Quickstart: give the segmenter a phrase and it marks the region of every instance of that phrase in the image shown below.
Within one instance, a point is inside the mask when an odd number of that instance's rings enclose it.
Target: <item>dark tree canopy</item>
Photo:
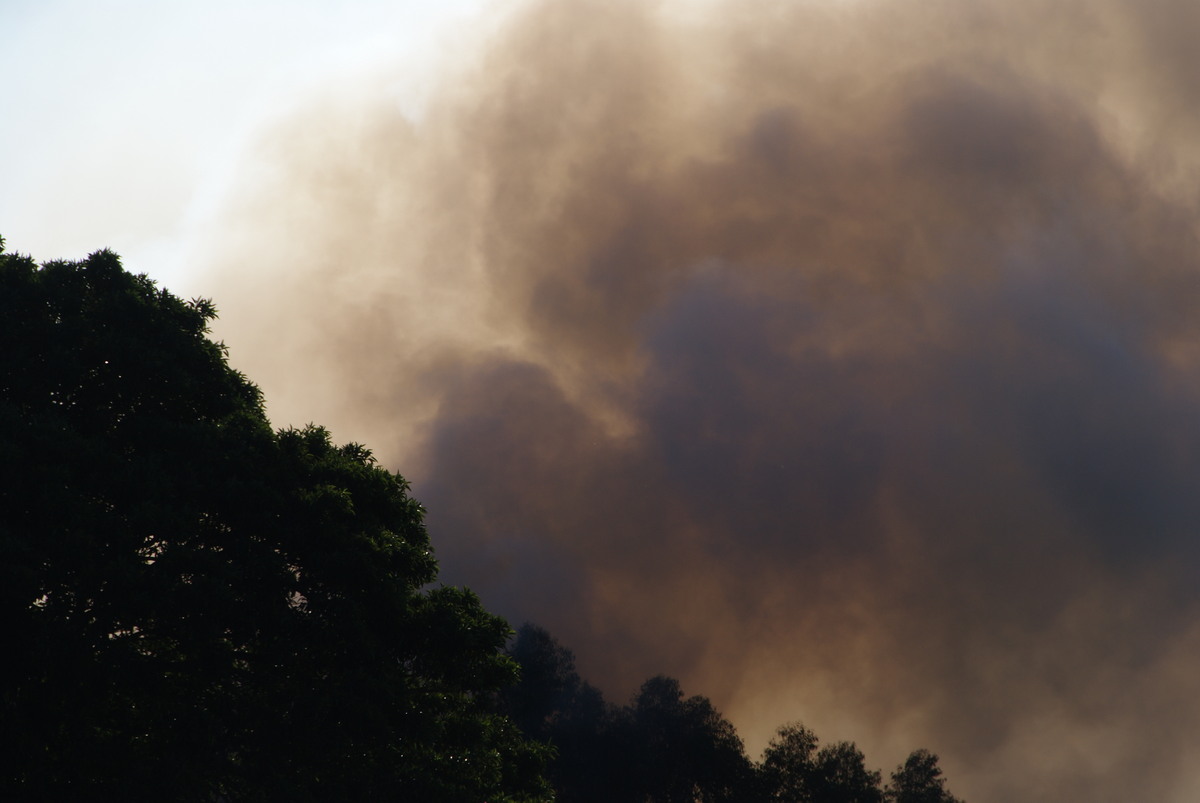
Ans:
[[[852,743],[842,742],[818,748],[818,740],[814,733],[801,725],[793,723],[780,728],[765,751],[762,768],[765,783],[771,800],[781,803],[882,803],[881,773],[866,769],[864,754]]]
[[[499,652],[510,631],[466,590],[432,586],[438,573],[420,508],[401,477],[381,468],[362,445],[336,446],[321,427],[272,431],[256,387],[227,365],[224,348],[206,337],[215,308],[205,300],[186,302],[123,269],[116,255],[102,250],[79,262],[36,263],[4,251],[0,240],[0,595],[6,644],[0,716],[5,740],[0,799],[296,800],[399,799],[431,801],[532,800],[548,796],[538,771],[541,756],[492,705],[493,696],[516,679],[514,664]]]
[[[924,749],[918,749],[909,755],[905,762],[892,773],[887,795],[888,803],[963,803],[945,790],[945,780],[936,755]]]
[[[818,746],[818,738],[812,731],[796,723],[790,723],[779,728],[764,753],[762,768],[765,784],[770,791],[770,800],[790,803],[797,803],[811,799],[810,782]]]
[[[544,628],[527,623],[520,627],[508,653],[520,666],[519,682],[504,692],[505,705],[512,719],[526,734],[538,739],[548,739],[573,712],[576,696],[580,694],[584,685],[575,669],[573,653],[560,645]]]
[[[606,702],[599,690],[582,680],[576,671],[574,655],[543,628],[527,623],[518,630],[508,653],[520,666],[520,681],[501,694],[502,708],[528,737],[553,746],[554,755],[548,770],[560,803],[585,803],[593,801],[619,801],[619,790],[628,787],[628,745],[613,724],[621,719],[617,709]]]
[[[864,754],[851,742],[839,742],[822,748],[817,753],[810,782],[812,787],[812,799],[832,803],[883,803],[883,794],[880,788],[881,772],[866,769]]]
[[[945,792],[936,756],[918,749],[895,774],[887,790],[881,789],[881,773],[867,768],[864,755],[852,742],[840,742],[821,746],[815,733],[796,722],[780,727],[757,766],[747,758],[734,726],[722,717],[705,696],[685,697],[678,680],[660,675],[645,682],[628,706],[619,707],[606,703],[599,691],[579,678],[573,654],[541,627],[527,624],[520,629],[508,653],[522,666],[521,682],[501,695],[503,707],[530,737],[551,745],[556,750],[549,771],[559,803],[854,803],[962,803]]]
[[[575,669],[573,654],[542,628],[527,624],[520,629],[509,653],[522,667],[520,683],[503,694],[505,705],[528,736],[550,744],[556,752],[549,771],[560,803],[687,803],[725,801],[755,803],[758,788],[756,774],[731,723],[721,717],[708,699],[700,696],[685,697],[677,680],[659,675],[645,682],[629,706],[619,707],[606,703],[598,690],[580,679]]]
[[[646,681],[635,698],[632,708],[633,734],[638,766],[647,782],[650,799],[664,803],[739,801],[753,776],[753,766],[745,756],[742,743],[731,723],[720,715],[707,698],[700,696],[685,697],[678,682],[673,678],[658,676]]]

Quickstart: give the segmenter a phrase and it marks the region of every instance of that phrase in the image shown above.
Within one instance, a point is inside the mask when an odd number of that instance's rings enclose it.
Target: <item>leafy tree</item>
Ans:
[[[732,724],[719,715],[707,698],[696,696],[685,699],[677,679],[658,675],[645,682],[635,698],[631,713],[633,736],[630,743],[636,746],[637,757],[630,765],[640,768],[645,799],[657,803],[683,803],[745,800],[753,784],[753,767],[745,755],[742,743]]]
[[[812,731],[797,723],[791,723],[780,727],[764,752],[761,772],[770,791],[770,799],[784,803],[806,803],[812,799],[811,782],[819,740]]]
[[[945,789],[945,780],[936,755],[924,749],[919,749],[909,755],[903,765],[899,766],[892,774],[886,797],[892,803],[962,803]]]
[[[881,791],[881,773],[866,769],[864,756],[853,743],[843,742],[822,746],[814,733],[797,722],[782,726],[770,743],[759,766],[750,765],[734,729],[703,696],[685,698],[677,680],[663,676],[651,678],[641,688],[630,705],[619,708],[606,703],[599,691],[582,680],[576,670],[574,655],[544,629],[528,623],[521,627],[507,653],[521,665],[521,681],[500,695],[502,706],[527,735],[555,748],[549,771],[559,803],[662,803],[722,801],[750,803],[962,803],[944,791],[936,756],[919,749],[892,776],[892,785]]]
[[[215,310],[208,300],[183,301],[122,269],[117,255],[102,250],[79,262],[36,263],[4,251],[0,240],[0,596],[0,620],[6,641],[0,714],[5,742],[0,765],[1,799],[307,800],[396,798],[427,801],[534,800],[549,796],[538,770],[542,756],[491,703],[495,693],[515,680],[515,665],[499,652],[510,631],[467,591],[439,586],[422,510],[402,478],[383,469],[362,445],[336,446],[321,427],[272,431],[257,388],[227,365],[224,347],[206,337]]]
[[[575,668],[574,655],[543,628],[526,622],[518,631],[508,653],[520,666],[520,680],[501,694],[503,709],[529,738],[548,744],[555,752],[547,770],[560,803],[610,802],[616,800],[623,785],[624,768],[618,756],[627,750],[623,733],[617,733],[613,725],[621,718],[597,688],[581,680]]]
[[[569,717],[573,701],[583,684],[575,669],[574,656],[571,651],[563,647],[543,628],[527,623],[519,627],[515,640],[506,653],[520,666],[520,680],[503,693],[505,708],[513,720],[527,736],[543,740],[549,739],[562,719]]]
[[[630,705],[619,708],[606,703],[599,691],[578,677],[573,654],[542,628],[528,624],[522,627],[508,653],[521,665],[521,682],[501,695],[506,708],[527,735],[550,744],[556,752],[549,771],[560,803],[685,803],[725,801],[752,803],[757,799],[757,777],[732,724],[720,716],[709,700],[700,696],[685,698],[677,680],[662,675],[646,681]]]
[[[820,748],[814,763],[814,772],[811,779],[814,799],[826,803],[882,803],[881,772],[866,770],[864,754],[852,742],[840,742]]]
[[[794,723],[781,727],[765,751],[761,770],[771,800],[783,803],[883,803],[880,772],[866,770],[864,756],[853,743],[841,742],[818,749],[818,740],[814,733],[801,725]]]

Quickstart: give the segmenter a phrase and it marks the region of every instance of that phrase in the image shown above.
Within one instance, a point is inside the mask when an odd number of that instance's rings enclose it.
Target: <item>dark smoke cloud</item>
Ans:
[[[651,673],[666,672],[715,700],[756,750],[783,721],[800,718],[828,739],[853,738],[885,769],[922,744],[940,753],[955,791],[973,801],[1192,801],[1200,794],[1200,599],[1194,579],[1200,566],[1200,266],[1196,200],[1200,10],[1186,1],[959,0],[668,4],[547,0],[513,10],[457,65],[421,119],[404,119],[382,89],[367,102],[325,99],[265,139],[206,254],[235,362],[263,384],[278,423],[322,421],[341,438],[363,440],[411,479],[427,507],[446,581],[469,585],[512,621],[537,620],[578,651],[584,672],[620,698]]]

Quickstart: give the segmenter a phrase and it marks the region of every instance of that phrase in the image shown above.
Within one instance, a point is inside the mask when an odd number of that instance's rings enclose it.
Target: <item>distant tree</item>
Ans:
[[[825,803],[882,803],[881,772],[866,769],[864,754],[851,742],[840,742],[820,748],[815,759],[815,771],[812,777],[812,783],[814,799]]]
[[[605,702],[600,692],[579,677],[573,653],[542,628],[528,623],[520,628],[507,653],[521,666],[521,681],[500,694],[501,707],[528,734],[555,749],[549,771],[559,803],[706,803],[717,801],[756,803],[962,803],[945,791],[936,756],[918,749],[893,775],[887,791],[881,790],[881,773],[866,769],[863,753],[851,742],[821,746],[815,733],[796,722],[780,727],[756,768],[746,757],[733,725],[721,717],[707,698],[696,696],[685,698],[678,680],[660,675],[645,682],[630,705],[619,708]]]
[[[904,763],[893,772],[886,794],[886,799],[891,803],[963,803],[945,789],[945,780],[936,755],[924,749],[919,749],[910,754]]]
[[[818,749],[818,740],[814,733],[801,725],[793,723],[780,728],[765,750],[761,772],[770,800],[782,803],[882,803],[881,773],[865,769],[865,756],[852,743],[841,742]]]
[[[811,780],[815,770],[815,757],[818,747],[818,739],[812,731],[797,723],[790,723],[780,727],[764,752],[761,770],[772,801],[783,803],[807,803],[812,800]]]
[[[629,764],[640,771],[642,799],[656,803],[683,803],[729,801],[742,801],[754,793],[754,767],[745,755],[742,743],[732,724],[720,716],[707,698],[700,696],[685,698],[677,680],[660,675],[645,682],[636,696],[630,711],[632,734],[631,744],[638,753]]]
[[[519,630],[507,653],[520,667],[520,681],[501,693],[502,708],[528,737],[549,745],[554,750],[548,772],[560,803],[610,803],[617,799],[624,780],[622,762],[616,756],[626,748],[614,724],[621,719],[613,706],[607,703],[599,690],[582,680],[576,671],[574,655],[543,628],[526,622]]]
[[[527,736],[543,740],[550,738],[557,724],[564,718],[569,716],[575,696],[579,693],[582,682],[575,669],[574,656],[571,651],[563,647],[543,628],[527,623],[519,628],[514,642],[506,652],[520,667],[520,680],[503,693],[506,711]]]
[[[467,591],[440,586],[422,512],[404,479],[383,469],[362,445],[336,446],[323,428],[271,431],[258,389],[226,364],[224,347],[206,337],[215,310],[208,300],[183,301],[122,269],[116,254],[100,250],[81,262],[44,263],[4,252],[0,241],[0,610],[5,656],[0,694],[0,800],[332,800],[511,801],[549,798],[538,771],[541,755],[492,704],[495,693],[515,680],[515,665],[499,653],[510,631]]]
[[[521,667],[521,681],[501,694],[502,707],[528,736],[545,742],[555,750],[549,771],[559,803],[756,803],[757,777],[732,724],[720,716],[709,700],[700,696],[684,697],[678,681],[661,675],[645,682],[629,706],[619,708],[608,704],[598,690],[581,680],[575,668],[574,655],[540,626],[522,625],[508,653]]]

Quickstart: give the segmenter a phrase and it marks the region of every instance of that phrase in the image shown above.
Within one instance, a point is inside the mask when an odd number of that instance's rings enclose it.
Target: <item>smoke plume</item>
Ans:
[[[783,721],[801,719],[825,739],[853,739],[885,773],[918,745],[939,753],[954,791],[972,802],[1194,800],[1200,795],[1200,478],[1200,264],[1196,180],[1200,173],[1200,6],[1188,0],[780,0],[678,4],[611,0],[542,0],[511,9],[446,65],[441,86],[416,120],[401,111],[385,77],[347,98],[325,97],[264,137],[202,254],[235,363],[263,386],[277,424],[328,423],[340,440],[360,440],[409,478],[426,507],[445,582],[473,587],[498,614],[542,624],[578,653],[581,671],[620,700],[652,673],[670,673],[729,715],[755,752]]]

